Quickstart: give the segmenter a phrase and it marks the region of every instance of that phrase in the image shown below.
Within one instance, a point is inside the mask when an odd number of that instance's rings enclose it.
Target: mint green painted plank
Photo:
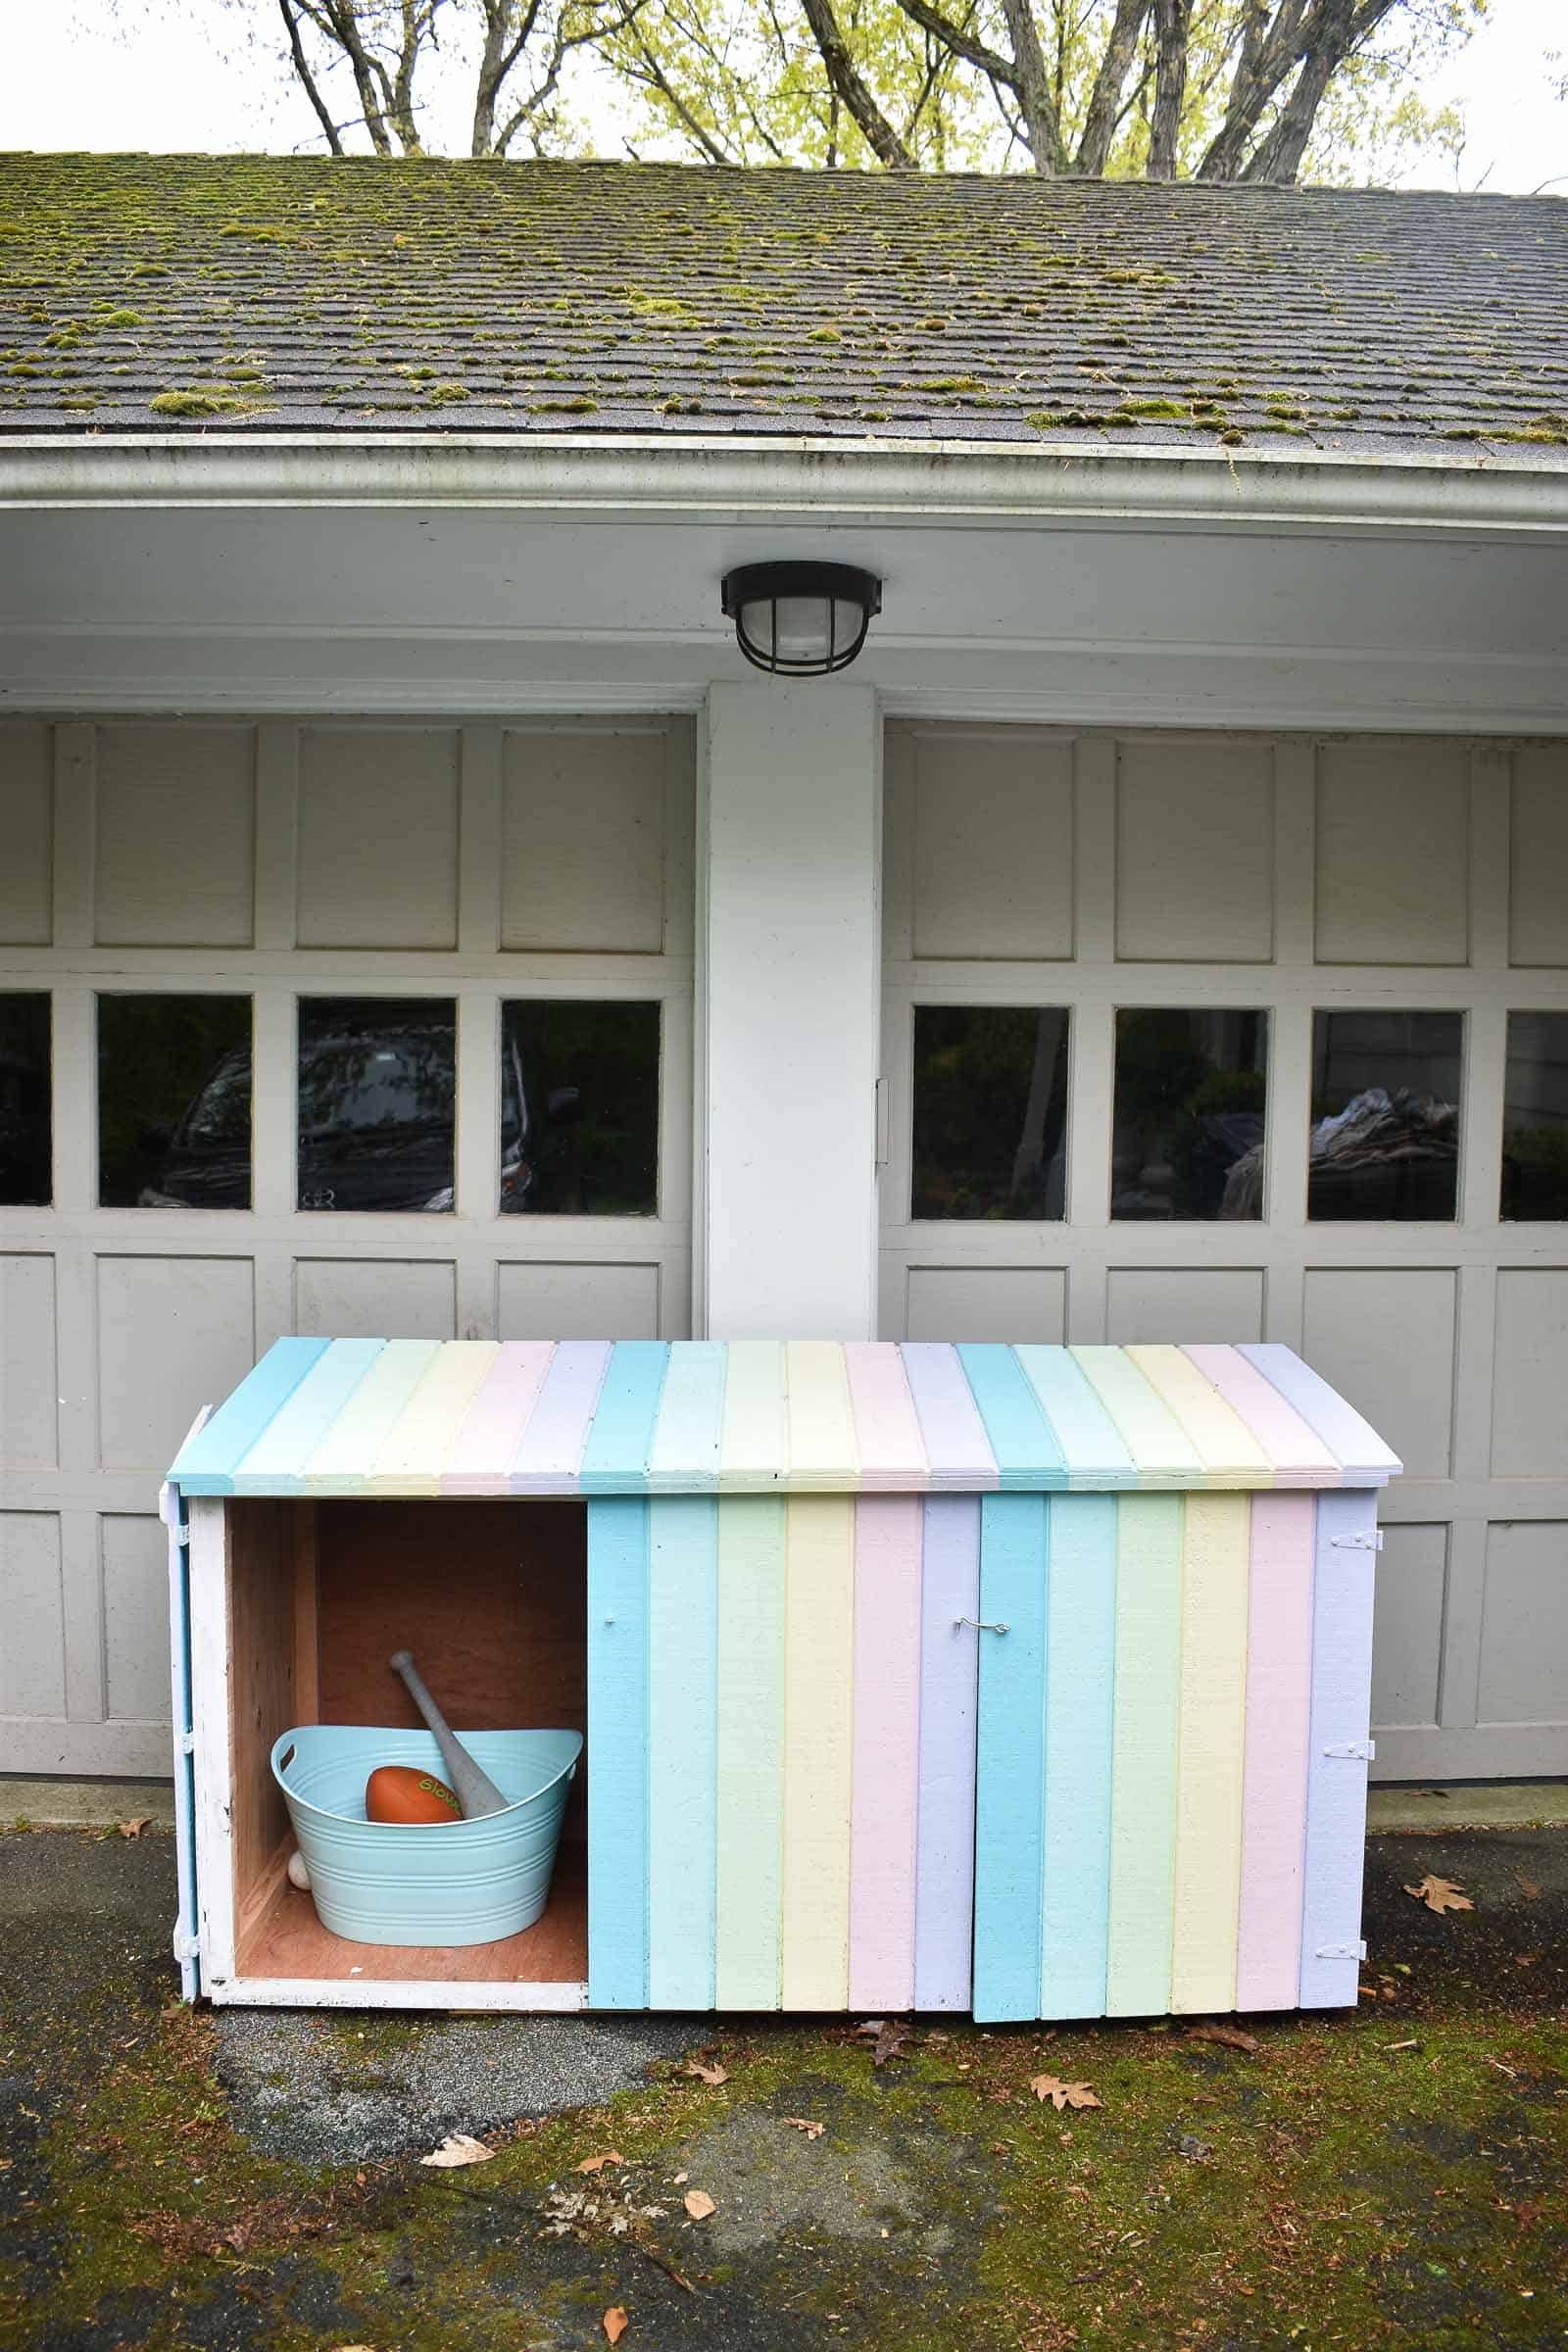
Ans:
[[[386,1345],[379,1339],[333,1340],[240,1459],[233,1474],[232,1491],[236,1495],[278,1495],[301,1493],[306,1463]]]
[[[299,1490],[308,1494],[353,1494],[363,1491],[367,1474],[384,1441],[440,1349],[441,1342],[416,1340],[388,1341],[306,1462]]]
[[[671,1348],[649,1461],[649,1487],[653,1493],[710,1493],[717,1489],[727,1349],[722,1342],[676,1343]]]
[[[715,2004],[715,1847],[717,1801],[717,1497],[666,1497],[650,1502],[649,1614],[649,2002],[654,2009],[708,2010]]]
[[[1158,2015],[1169,2007],[1170,1987],[1182,1594],[1182,1496],[1175,1494],[1128,1494],[1118,1497],[1111,1808],[1111,1850],[1105,2008],[1108,2015]]]
[[[328,1347],[326,1339],[289,1337],[276,1343],[222,1403],[184,1444],[168,1475],[186,1494],[225,1494],[232,1492],[231,1472]]]
[[[1014,1348],[1016,1360],[1033,1388],[1065,1461],[1068,1488],[1096,1491],[1137,1487],[1138,1471],[1109,1412],[1070,1351],[1059,1346],[1026,1345]]]
[[[777,2009],[781,1995],[781,1899],[786,1559],[785,1501],[771,1496],[724,1496],[718,1510],[718,1675],[715,1965],[717,2006],[728,2009]]]
[[[1199,1452],[1169,1409],[1122,1348],[1113,1346],[1074,1346],[1070,1351],[1110,1415],[1138,1469],[1140,1489],[1191,1489],[1208,1484]]]
[[[750,1341],[728,1343],[719,1472],[720,1493],[783,1492],[788,1459],[785,1347],[781,1342]]]

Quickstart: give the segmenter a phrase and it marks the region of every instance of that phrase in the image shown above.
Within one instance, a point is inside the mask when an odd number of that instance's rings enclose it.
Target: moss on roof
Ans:
[[[1477,442],[1568,452],[1568,204],[1560,200],[561,163],[27,155],[0,160],[0,431],[323,431],[775,432],[1048,444],[1054,439],[1233,446],[1277,435],[1329,447],[1411,449],[1473,459]]]

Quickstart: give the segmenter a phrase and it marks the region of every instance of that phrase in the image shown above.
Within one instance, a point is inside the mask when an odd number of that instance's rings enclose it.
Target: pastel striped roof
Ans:
[[[288,1339],[279,1342],[183,1447],[169,1476],[187,1495],[478,1496],[712,1493],[1102,1491],[1381,1487],[1401,1465],[1355,1409],[1286,1347],[1085,1347],[803,1342],[452,1342]]]

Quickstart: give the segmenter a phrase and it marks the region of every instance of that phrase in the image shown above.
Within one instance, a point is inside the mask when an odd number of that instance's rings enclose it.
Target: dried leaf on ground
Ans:
[[[619,2152],[612,2150],[586,2159],[578,2163],[575,2169],[582,2175],[596,2175],[612,2164],[619,2166],[624,2165],[625,2160]]]
[[[1428,1909],[1439,1915],[1451,1911],[1470,1911],[1475,1909],[1471,1899],[1463,1893],[1459,1885],[1429,1873],[1415,1886],[1405,1885],[1402,1890],[1412,1897],[1423,1902]]]
[[[790,2116],[782,2119],[791,2127],[805,2133],[812,2142],[824,2133],[826,2128],[825,2123],[801,2117]]]
[[[1257,2038],[1239,2027],[1218,2020],[1192,2026],[1187,2031],[1187,2038],[1218,2044],[1251,2054],[1255,2053],[1259,2046]]]
[[[901,2055],[912,2030],[907,2022],[900,2019],[873,2019],[861,2023],[858,2029],[858,2037],[872,2040],[872,2065],[879,2068],[891,2058]]]
[[[133,1818],[119,1824],[119,1833],[124,1839],[139,1839],[145,1831],[151,1824],[153,1816]]]
[[[1102,2103],[1087,2083],[1065,2082],[1053,2075],[1044,2074],[1031,2077],[1029,2086],[1039,2101],[1051,2100],[1057,2112],[1070,2108],[1074,2110],[1102,2108]]]
[[[419,2159],[422,2166],[450,2169],[467,2166],[489,2160],[494,2156],[495,2150],[473,2137],[463,2132],[447,2135],[439,2147]]]
[[[709,2086],[717,2086],[725,2082],[729,2078],[723,2066],[717,2064],[706,2065],[697,2059],[688,2061],[683,2071],[686,2075],[700,2080]]]
[[[604,2313],[602,2323],[604,2332],[611,2346],[617,2344],[628,2326],[628,2315],[622,2306],[611,2306]]]
[[[703,2189],[689,2189],[685,2195],[684,2204],[688,2216],[694,2221],[700,2221],[709,2217],[717,2209],[715,2200]]]
[[[1516,1868],[1513,1874],[1526,1900],[1532,1902],[1540,1898],[1542,1889],[1539,1884],[1531,1879],[1522,1871]]]

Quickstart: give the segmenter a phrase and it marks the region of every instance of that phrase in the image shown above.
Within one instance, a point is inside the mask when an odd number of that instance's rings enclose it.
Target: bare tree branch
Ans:
[[[298,20],[288,0],[277,0],[287,33],[293,71],[319,122],[330,152],[340,157],[344,152],[337,125],[322,99],[307,59],[300,35]]]
[[[914,158],[876,103],[853,60],[830,0],[802,0],[803,9],[819,52],[831,85],[862,132],[878,160],[892,169],[915,170]]]

